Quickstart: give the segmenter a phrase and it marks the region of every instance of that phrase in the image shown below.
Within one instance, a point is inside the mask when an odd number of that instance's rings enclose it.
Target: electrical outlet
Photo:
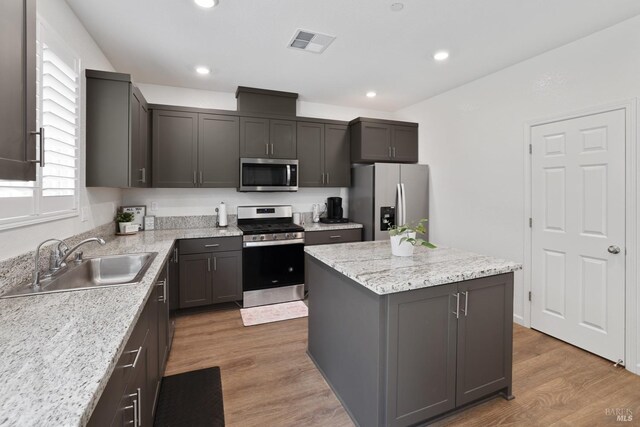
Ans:
[[[89,208],[88,206],[85,206],[81,208],[81,222],[87,222],[89,218],[90,213]]]
[[[151,211],[157,211],[158,209],[158,203],[156,202],[151,202]]]

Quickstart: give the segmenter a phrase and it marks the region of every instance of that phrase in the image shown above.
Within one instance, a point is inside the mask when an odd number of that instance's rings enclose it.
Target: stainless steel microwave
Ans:
[[[250,158],[240,158],[240,185],[238,190],[244,192],[276,192],[278,191],[289,192],[298,190],[298,160],[272,159]]]

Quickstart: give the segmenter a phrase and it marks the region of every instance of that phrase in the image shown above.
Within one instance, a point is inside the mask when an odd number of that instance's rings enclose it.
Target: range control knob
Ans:
[[[260,235],[260,240],[264,241],[266,237],[265,235]]]
[[[277,234],[273,234],[272,238],[273,240],[277,240],[278,236]]]
[[[254,236],[256,235],[252,236],[252,240],[254,241],[258,240],[258,236]]]
[[[286,239],[290,239],[291,237],[292,236],[288,233],[284,235],[286,236],[285,237]]]

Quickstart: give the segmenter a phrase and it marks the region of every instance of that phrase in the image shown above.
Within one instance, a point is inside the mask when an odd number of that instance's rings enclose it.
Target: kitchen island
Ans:
[[[427,249],[420,246],[412,257],[393,257],[388,241],[377,241],[305,247],[305,282],[309,287],[309,320],[308,353],[356,424],[362,426],[408,426],[436,419],[448,413],[497,395],[511,400],[513,292],[513,271],[522,268],[517,263],[450,248]]]

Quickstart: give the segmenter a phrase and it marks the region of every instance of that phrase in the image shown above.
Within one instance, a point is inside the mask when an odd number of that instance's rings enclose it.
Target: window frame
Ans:
[[[36,181],[22,181],[26,184],[33,183],[30,187],[26,185],[22,188],[30,188],[34,193],[29,197],[18,197],[14,199],[29,199],[33,205],[32,213],[23,216],[0,218],[0,231],[35,225],[48,222],[76,217],[80,216],[80,191],[83,186],[84,166],[83,162],[84,154],[84,87],[82,59],[75,49],[38,15],[36,28],[37,54],[37,119],[38,127],[42,125],[43,115],[43,92],[42,88],[43,80],[43,53],[42,44],[43,33],[46,32],[48,38],[54,39],[55,44],[64,48],[67,54],[71,54],[77,63],[74,68],[78,75],[77,111],[77,133],[75,163],[76,176],[73,199],[74,208],[53,212],[42,212],[43,196],[43,169],[37,166]],[[3,203],[12,204],[12,198],[0,198]],[[40,140],[35,140],[34,144],[40,144]]]

